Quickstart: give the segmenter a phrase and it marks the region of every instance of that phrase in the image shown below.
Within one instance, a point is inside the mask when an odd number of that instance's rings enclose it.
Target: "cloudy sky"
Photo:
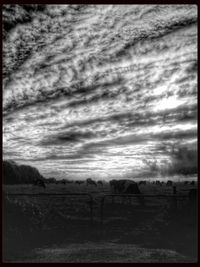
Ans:
[[[197,149],[197,7],[193,5],[71,5],[4,5],[3,10],[3,114],[3,157],[21,163],[34,166],[45,176],[61,178],[65,177],[84,178],[142,177],[156,170],[161,174],[163,169],[171,165],[178,152],[184,161],[190,167]]]

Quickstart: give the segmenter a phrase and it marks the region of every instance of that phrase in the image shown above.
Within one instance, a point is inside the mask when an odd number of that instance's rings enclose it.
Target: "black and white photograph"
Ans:
[[[2,4],[2,11],[2,162],[2,227],[3,263],[198,263],[198,203],[197,198],[198,182],[197,115],[198,103],[197,91],[198,81],[198,6],[194,4],[70,4],[64,4]]]

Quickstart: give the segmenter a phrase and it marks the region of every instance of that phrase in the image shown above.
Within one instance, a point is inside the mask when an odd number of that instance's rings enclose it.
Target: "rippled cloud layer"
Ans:
[[[4,55],[3,62],[3,144],[4,158],[32,165],[38,168],[43,175],[60,177],[100,177],[105,178],[126,176],[135,178],[148,175],[153,171],[152,164],[156,163],[160,174],[168,166],[174,166],[174,155],[182,150],[183,163],[187,161],[189,169],[194,159],[188,153],[197,152],[197,7],[193,5],[98,5],[4,5],[3,10],[4,33],[3,48]]]

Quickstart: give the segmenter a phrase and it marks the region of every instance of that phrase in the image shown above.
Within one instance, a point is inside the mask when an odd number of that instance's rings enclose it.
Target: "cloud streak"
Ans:
[[[89,173],[95,177],[104,177],[132,175],[137,178],[148,173],[149,168],[144,159],[155,159],[161,167],[163,161],[170,165],[173,157],[168,151],[168,146],[179,142],[189,149],[197,140],[197,7],[193,5],[83,5],[3,5],[3,27],[4,31],[3,50],[4,54],[3,63],[4,72],[3,83],[3,150],[5,159],[12,159],[22,164],[25,162],[38,168],[43,175],[51,176],[52,170],[56,177],[87,177]]]

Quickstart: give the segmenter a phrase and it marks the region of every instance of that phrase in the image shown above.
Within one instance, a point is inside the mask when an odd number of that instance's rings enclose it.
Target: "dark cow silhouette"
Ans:
[[[125,186],[126,180],[111,180],[110,183],[111,188],[113,189],[114,193],[123,193],[124,189],[125,191]]]
[[[132,194],[141,195],[141,192],[138,186],[138,184],[133,181],[124,179],[125,180],[112,180],[110,181],[110,185],[113,190],[115,194],[121,194],[125,195],[128,194]],[[144,197],[142,197],[138,196],[138,201],[139,199],[140,204],[144,205]]]
[[[93,185],[97,186],[96,182],[94,181],[90,178],[89,177],[86,181],[88,187],[88,185]]]
[[[166,184],[166,186],[172,186],[173,184],[174,183],[170,180],[168,180]]]
[[[139,185],[146,185],[146,181],[141,181],[140,180]]]
[[[66,183],[73,183],[73,181],[67,180],[66,179]]]
[[[141,194],[141,193],[137,184],[138,183],[132,183],[130,184],[129,184],[125,191],[125,193],[130,194]]]
[[[97,180],[97,184],[103,186],[103,182],[99,180],[98,182]]]
[[[77,180],[76,182],[75,180],[75,183],[80,185],[84,183],[84,181]]]
[[[46,188],[46,186],[43,180],[39,179],[38,179],[34,181],[33,185],[39,186],[45,188]]]
[[[185,181],[184,184],[186,185],[190,182],[187,181]]]
[[[161,187],[162,183],[158,180],[156,180],[155,183],[156,185],[160,185]]]
[[[195,185],[195,181],[191,181],[190,185]]]
[[[133,181],[124,179],[122,180],[111,180],[110,183],[111,188],[113,188],[114,193],[125,193],[136,194],[140,194],[140,191],[138,185]]]
[[[114,179],[109,182],[111,188],[115,189],[115,184],[117,180],[114,180]]]
[[[137,183],[131,182],[126,189],[124,193],[127,194],[134,194],[141,195],[141,191],[140,191],[138,186]],[[138,196],[138,199],[141,205],[144,206],[144,197]]]

